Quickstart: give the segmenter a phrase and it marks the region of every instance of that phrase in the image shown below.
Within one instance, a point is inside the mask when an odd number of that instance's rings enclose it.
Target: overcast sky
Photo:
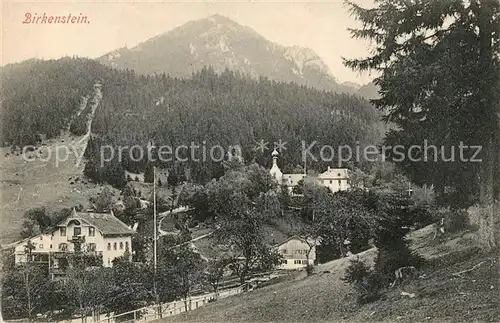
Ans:
[[[168,31],[190,20],[201,19],[214,14],[221,14],[243,25],[249,26],[269,40],[288,46],[297,45],[311,48],[323,58],[339,81],[351,81],[364,84],[374,77],[367,72],[360,74],[343,67],[341,57],[353,58],[365,56],[369,50],[368,43],[360,40],[350,39],[346,27],[358,27],[357,22],[351,17],[342,1],[318,2],[293,2],[289,1],[255,2],[170,2],[88,2],[80,3],[67,1],[38,3],[34,2],[3,2],[2,15],[2,49],[0,53],[0,63],[3,65],[34,57],[46,59],[75,55],[96,58],[112,50],[126,45],[130,48],[145,40]],[[23,24],[26,13],[42,15],[77,15],[81,13],[88,17],[89,23],[77,25],[65,24],[54,25],[44,24]],[[372,0],[357,0],[356,2],[367,6],[371,6]]]

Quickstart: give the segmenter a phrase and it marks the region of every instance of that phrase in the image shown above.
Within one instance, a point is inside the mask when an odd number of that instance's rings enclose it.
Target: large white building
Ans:
[[[332,168],[328,167],[327,171],[318,175],[316,178],[317,183],[329,188],[333,192],[344,191],[350,189],[348,168]],[[272,153],[272,166],[270,170],[271,176],[279,183],[285,186],[292,192],[294,186],[298,184],[300,180],[305,178],[307,174],[283,174],[277,164],[277,161],[279,154],[275,149]]]
[[[72,214],[65,220],[57,225],[51,233],[39,235],[25,240],[19,243],[15,248],[15,261],[17,265],[26,261],[30,255],[33,261],[42,262],[46,262],[55,274],[62,274],[62,269],[68,265],[68,256],[77,252],[81,252],[81,254],[92,255],[102,258],[102,265],[108,267],[112,266],[112,261],[116,258],[124,255],[127,250],[132,255],[132,236],[135,232],[117,218],[112,213],[77,212],[73,209]],[[29,240],[31,243],[31,250],[27,250]]]

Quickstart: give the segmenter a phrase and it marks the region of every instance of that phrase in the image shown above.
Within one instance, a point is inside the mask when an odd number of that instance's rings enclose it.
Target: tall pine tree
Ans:
[[[367,9],[348,1],[351,12],[362,24],[362,29],[350,29],[353,37],[371,40],[375,45],[370,56],[365,58],[344,60],[346,65],[356,70],[377,70],[381,75],[374,81],[380,88],[380,98],[372,101],[378,109],[386,112],[385,119],[399,126],[386,134],[385,143],[392,146],[401,144],[407,147],[414,144],[425,147],[424,143],[437,146],[437,151],[431,147],[427,152],[420,151],[420,162],[405,160],[400,164],[414,182],[433,184],[442,203],[457,206],[467,206],[476,202],[488,203],[499,193],[498,184],[494,179],[498,175],[499,120],[498,92],[499,78],[499,2],[494,0],[479,0],[465,1],[457,0],[437,1],[375,0],[375,8]],[[464,146],[482,146],[481,163],[470,162],[475,149],[465,149],[461,160],[459,148],[461,141]]]

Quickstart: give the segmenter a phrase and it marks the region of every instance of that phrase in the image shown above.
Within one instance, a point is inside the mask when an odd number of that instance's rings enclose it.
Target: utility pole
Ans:
[[[156,274],[157,264],[157,223],[156,202],[156,168],[157,167],[153,166],[153,199],[154,219],[154,268]]]
[[[156,304],[159,305],[159,299],[157,289],[157,220],[156,199],[156,168],[157,167],[153,166],[153,206],[154,216],[153,214],[154,220],[154,241],[153,245],[154,257],[154,277],[153,286]]]

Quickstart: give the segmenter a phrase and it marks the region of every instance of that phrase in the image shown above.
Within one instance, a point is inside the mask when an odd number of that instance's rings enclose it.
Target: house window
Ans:
[[[329,184],[332,184],[332,180],[328,181],[331,183]]]
[[[44,239],[42,238],[44,237],[40,236],[40,240]]]
[[[58,247],[59,251],[67,251],[67,244],[65,243],[60,243]]]
[[[287,249],[283,249],[280,251],[284,254],[288,253],[287,252]]]
[[[302,260],[302,264],[308,265],[307,264],[307,260]]]
[[[96,244],[94,243],[89,243],[88,250],[92,252],[96,250]]]
[[[107,243],[107,249],[108,251],[111,250],[111,243]]]
[[[74,234],[72,235],[77,236],[81,235],[81,227],[74,227]]]
[[[119,244],[120,250],[123,250],[123,245],[124,247],[123,242],[120,242]]]
[[[52,249],[52,244],[50,244],[49,248]]]
[[[95,228],[93,227],[89,227],[89,236],[95,236]]]
[[[287,260],[285,259],[284,258],[281,262],[281,264],[287,264]]]
[[[294,264],[301,264],[301,260],[294,260]]]
[[[129,243],[127,240],[125,243],[125,249],[128,250],[129,250]]]
[[[61,227],[60,230],[60,235],[62,236],[66,236],[66,227]]]
[[[341,182],[343,181],[339,180],[338,179],[338,183],[339,189],[341,186]]]
[[[113,244],[113,250],[117,250],[117,244],[115,241]]]

